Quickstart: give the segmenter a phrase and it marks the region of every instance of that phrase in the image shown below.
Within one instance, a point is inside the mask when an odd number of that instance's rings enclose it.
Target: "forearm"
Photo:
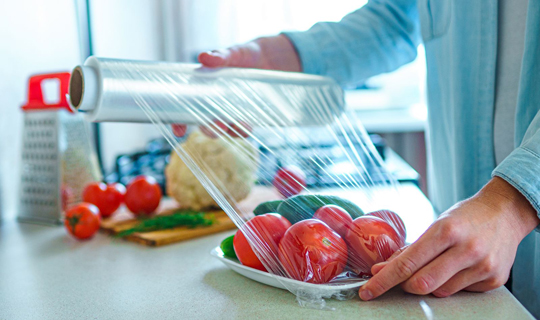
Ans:
[[[339,23],[325,22],[316,24],[309,30],[305,32],[289,32],[285,33],[293,42],[299,54],[304,72],[334,77],[340,84],[356,84],[376,74],[392,71],[404,64],[413,60],[416,56],[416,48],[420,41],[418,15],[415,0],[382,1],[371,1],[364,7],[346,16]]]
[[[520,241],[536,227],[540,224],[540,220],[535,209],[523,194],[502,178],[496,176],[473,197],[487,206],[498,212],[505,212],[508,214],[503,217],[516,233],[512,234],[517,237],[516,241]]]

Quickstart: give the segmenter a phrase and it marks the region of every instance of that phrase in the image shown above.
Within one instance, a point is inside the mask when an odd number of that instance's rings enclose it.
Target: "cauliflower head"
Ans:
[[[186,141],[180,145],[180,149],[185,151],[197,164],[199,168],[228,199],[240,201],[246,198],[255,182],[258,160],[258,151],[251,143],[244,139],[226,136],[215,139],[208,137],[199,131],[190,134]],[[181,207],[197,210],[218,206],[214,200],[174,150],[172,151],[169,163],[165,170],[167,194],[178,201]]]

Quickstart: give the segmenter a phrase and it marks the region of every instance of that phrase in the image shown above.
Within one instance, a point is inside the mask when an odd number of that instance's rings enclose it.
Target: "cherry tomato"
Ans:
[[[128,209],[137,216],[152,215],[159,205],[162,195],[161,190],[156,180],[152,177],[143,175],[137,177],[128,185],[125,196],[125,203]]]
[[[381,210],[373,212],[366,214],[369,216],[375,216],[380,218],[384,220],[390,224],[397,232],[402,240],[402,243],[400,243],[400,247],[405,246],[406,233],[406,229],[402,219],[395,212],[388,210]]]
[[[230,124],[230,128],[228,132],[231,137],[241,137],[245,138],[249,137],[249,133],[252,131],[252,127],[246,123],[240,120],[239,125],[234,124]]]
[[[313,219],[307,219],[296,223],[291,227],[287,231],[279,243],[279,259],[285,271],[289,277],[301,281],[319,284],[329,282],[343,271],[346,265],[348,256],[346,243],[342,238],[327,225],[319,220]]]
[[[173,134],[177,137],[184,137],[187,131],[187,125],[183,124],[172,124],[171,126]]]
[[[75,237],[75,238],[83,240],[92,238],[99,229],[101,220],[99,210],[95,205],[83,202],[68,209],[65,215],[64,224],[69,233]]]
[[[267,257],[273,257],[277,256],[278,244],[288,228],[291,226],[290,222],[279,214],[271,213],[256,216],[244,224],[246,232],[252,241],[268,249],[268,251],[261,253]],[[263,264],[253,250],[243,231],[239,228],[234,237],[233,242],[234,250],[239,260],[243,265],[263,271],[267,271]]]
[[[326,223],[329,227],[335,231],[343,238],[345,237],[349,227],[353,220],[349,213],[342,208],[338,206],[334,205],[325,205],[316,211],[313,217],[314,219],[318,219]]]
[[[395,229],[389,224],[381,218],[373,216],[362,216],[353,221],[345,238],[349,248],[350,265],[352,270],[358,274],[364,273],[371,274],[371,268],[374,264],[385,261],[396,251],[400,248],[401,239]]]
[[[228,133],[229,132],[229,128],[228,127],[223,121],[217,119],[207,126],[200,126],[200,131],[207,136],[211,138],[216,138],[220,136],[224,133]]]
[[[278,170],[273,180],[273,184],[282,195],[286,198],[299,194],[306,186],[306,177],[303,171],[299,168],[295,166],[287,166]]]
[[[91,203],[98,207],[102,218],[110,217],[119,207],[124,200],[126,189],[122,184],[118,183],[106,184],[99,182],[94,182],[87,185],[83,191],[82,197],[84,202]]]

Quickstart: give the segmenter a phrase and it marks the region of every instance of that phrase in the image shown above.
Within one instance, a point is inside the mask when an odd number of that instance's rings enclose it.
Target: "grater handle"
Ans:
[[[70,76],[70,72],[60,72],[58,73],[54,73],[35,75],[30,77],[28,83],[28,102],[22,107],[23,111],[42,110],[48,110],[65,109],[72,113],[73,111],[67,102],[67,98]],[[58,103],[52,104],[47,104],[43,98],[42,85],[43,80],[56,79],[60,82],[59,88],[60,92],[59,93],[60,99]]]

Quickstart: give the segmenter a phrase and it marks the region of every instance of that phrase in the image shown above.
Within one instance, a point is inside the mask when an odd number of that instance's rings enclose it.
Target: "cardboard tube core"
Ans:
[[[95,109],[97,101],[98,91],[97,75],[95,71],[92,67],[84,66],[76,66],[72,72],[69,88],[70,103],[75,110],[82,111],[87,111]]]

